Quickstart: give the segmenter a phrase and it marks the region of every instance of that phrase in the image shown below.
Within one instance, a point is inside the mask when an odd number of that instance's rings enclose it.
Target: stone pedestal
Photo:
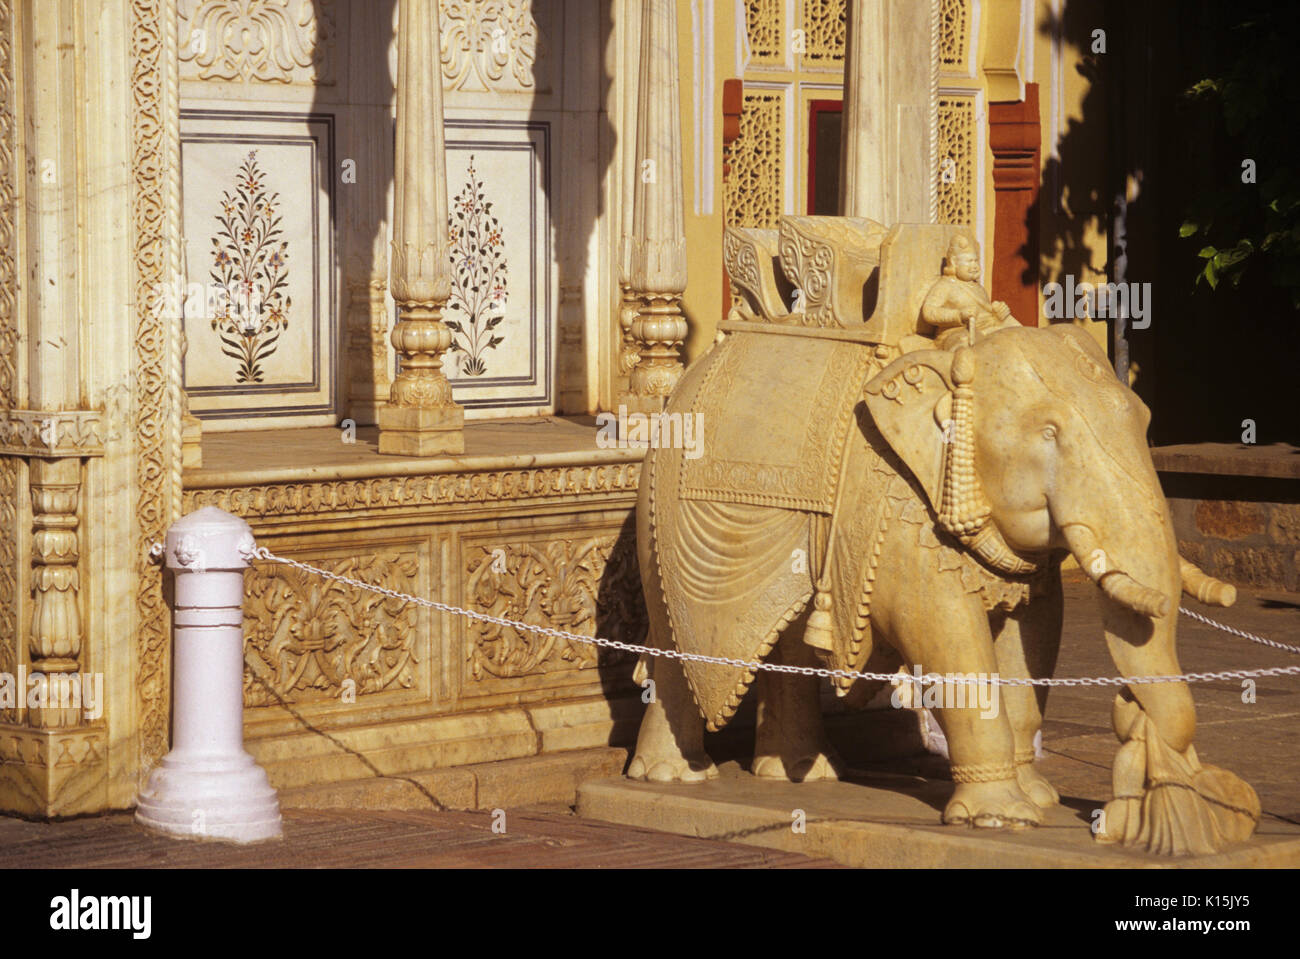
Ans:
[[[429,456],[445,454],[459,454],[464,452],[464,408],[456,405],[430,408],[388,406],[379,411],[378,419],[381,430],[379,437],[379,453],[386,454],[417,456]]]

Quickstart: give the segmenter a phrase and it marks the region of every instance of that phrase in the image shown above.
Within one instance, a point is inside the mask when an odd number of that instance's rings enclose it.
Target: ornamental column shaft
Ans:
[[[398,320],[391,335],[402,368],[392,385],[389,405],[378,412],[380,453],[422,456],[463,452],[464,409],[453,402],[451,388],[442,367],[442,356],[452,344],[452,334],[440,317],[451,287],[438,6],[437,0],[399,0],[394,220],[391,260],[391,291],[398,308]]]
[[[58,687],[46,684],[49,677],[77,673],[81,667],[83,638],[79,560],[79,504],[83,472],[81,457],[58,449],[63,412],[80,408],[81,315],[78,244],[77,126],[73,118],[80,105],[75,91],[77,71],[76,6],[71,0],[58,0],[25,8],[23,26],[30,35],[24,67],[26,129],[25,236],[30,280],[26,285],[29,406],[26,417],[35,432],[33,447],[48,446],[51,456],[29,459],[32,521],[31,615],[27,638],[27,658],[38,679],[35,705],[26,712],[27,724],[41,728],[76,726],[81,722],[81,710],[63,707],[41,694]]]
[[[937,104],[937,56],[938,0],[849,0],[846,46],[841,175],[842,214],[870,218],[885,224],[933,222],[931,195],[939,175],[931,153]]]
[[[625,259],[628,270],[628,286],[639,301],[631,329],[639,359],[630,374],[628,391],[619,395],[619,403],[632,412],[659,413],[684,370],[679,354],[687,329],[680,302],[687,283],[686,242],[684,229],[680,101],[676,3],[672,0],[644,0],[642,11],[635,150],[635,186],[631,232]]]

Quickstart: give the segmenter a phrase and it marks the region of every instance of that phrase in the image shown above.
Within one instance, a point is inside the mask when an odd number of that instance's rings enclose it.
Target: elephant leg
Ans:
[[[1062,619],[1062,606],[1060,584],[1058,579],[1053,581],[1049,593],[1010,614],[995,618],[996,634],[994,645],[1000,674],[1009,678],[1049,678],[1054,670],[1059,647]],[[1034,766],[1034,738],[1041,728],[1048,692],[1048,687],[1001,687],[1000,694],[1012,728],[1017,778],[1021,787],[1040,808],[1048,808],[1059,803],[1059,793]]]
[[[1040,824],[1042,813],[1019,784],[1014,765],[1014,740],[1010,720],[1000,704],[1001,687],[969,684],[962,691],[959,705],[956,686],[927,688],[923,702],[932,710],[947,739],[956,788],[942,815],[945,823],[968,824],[979,828],[1022,827]],[[920,667],[923,673],[993,675],[998,669],[988,617],[978,597],[965,593],[956,576],[946,576],[924,588],[918,588],[918,577],[892,588],[893,572],[877,584],[877,595],[892,597],[885,631],[910,668]]]
[[[648,705],[640,727],[635,752],[627,772],[628,778],[655,782],[701,782],[718,777],[718,770],[705,752],[703,744],[704,721],[692,696],[682,669],[678,661],[655,657],[648,674],[654,683],[652,700]]]
[[[640,726],[635,752],[627,770],[628,778],[656,782],[701,782],[718,777],[718,770],[705,752],[703,744],[704,720],[693,697],[679,661],[662,657],[649,657],[648,677],[652,682],[650,700]],[[645,508],[638,510],[638,546],[643,588],[649,623],[648,645],[661,649],[673,648],[672,635],[663,591],[649,546],[651,538],[645,520]]]
[[[757,677],[758,697],[755,751],[752,770],[757,777],[802,782],[838,779],[843,766],[826,740],[821,711],[819,678],[761,671]],[[806,618],[801,616],[785,632],[768,658],[769,662],[795,666],[820,666],[815,651],[801,640]]]

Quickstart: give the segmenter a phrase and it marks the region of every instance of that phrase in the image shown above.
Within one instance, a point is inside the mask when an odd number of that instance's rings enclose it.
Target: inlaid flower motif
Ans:
[[[280,219],[276,214],[280,194],[265,192],[265,176],[257,164],[257,150],[250,150],[236,175],[234,192],[223,192],[216,236],[212,237],[215,263],[209,275],[218,289],[232,293],[219,308],[211,326],[220,338],[222,353],[238,361],[235,377],[237,383],[260,383],[265,380],[264,362],[275,353],[279,337],[287,327],[291,299],[287,294],[287,242],[281,239]]]
[[[452,352],[462,353],[461,374],[468,376],[482,376],[487,370],[486,353],[502,344],[504,336],[492,332],[503,320],[508,291],[508,274],[502,227],[492,212],[492,202],[485,199],[486,193],[471,156],[467,172],[467,181],[452,203],[453,214],[449,218],[450,254],[453,270],[451,294],[446,309],[446,324],[453,334]]]

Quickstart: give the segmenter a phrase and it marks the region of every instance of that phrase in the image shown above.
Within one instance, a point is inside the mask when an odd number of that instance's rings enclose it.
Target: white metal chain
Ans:
[[[1259,644],[1296,654],[1300,654],[1300,647],[1290,645],[1266,638],[1225,625],[1184,607],[1180,607],[1180,612],[1189,617],[1212,627]]]
[[[248,561],[259,559],[294,567],[311,574],[402,601],[500,626],[585,644],[660,657],[729,666],[750,670],[825,677],[838,677],[883,682],[909,682],[977,685],[1065,687],[1224,681],[1300,674],[1300,666],[1186,673],[1179,675],[1121,677],[1016,678],[993,677],[976,678],[971,675],[928,673],[916,677],[900,673],[878,673],[756,662],[663,649],[574,633],[564,630],[528,624],[414,596],[321,569],[271,553],[267,548],[254,546],[241,552]],[[1291,646],[1228,627],[1180,606],[1182,613],[1213,627],[1252,641],[1300,655],[1300,647]]]

